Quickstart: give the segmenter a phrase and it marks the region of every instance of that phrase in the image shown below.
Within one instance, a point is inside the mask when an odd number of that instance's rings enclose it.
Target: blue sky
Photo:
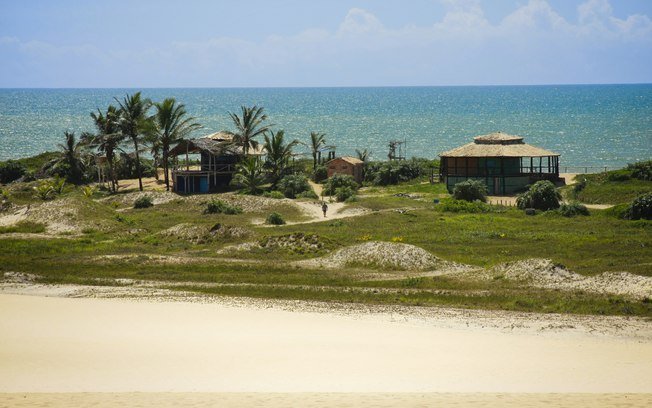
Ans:
[[[352,1],[336,0],[220,1],[198,0],[170,1],[138,0],[97,2],[78,0],[0,0],[0,87],[215,87],[469,85],[600,83],[652,83],[652,0],[372,0]]]

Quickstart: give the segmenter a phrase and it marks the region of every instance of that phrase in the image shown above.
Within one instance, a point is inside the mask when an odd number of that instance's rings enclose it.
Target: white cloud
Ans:
[[[52,76],[46,73],[49,68],[64,67],[67,60],[90,71],[84,78],[97,78],[95,83],[75,84],[81,86],[273,86],[482,83],[583,82],[584,67],[602,68],[612,76],[595,79],[605,81],[625,81],[612,75],[613,62],[604,51],[607,45],[616,50],[646,50],[651,55],[652,21],[646,15],[631,15],[624,19],[615,18],[608,0],[589,0],[579,6],[577,23],[566,20],[544,0],[530,0],[494,25],[488,21],[478,0],[441,0],[448,10],[441,20],[425,26],[408,25],[400,28],[387,28],[372,12],[358,8],[350,9],[336,30],[309,29],[290,36],[272,34],[260,42],[230,37],[221,37],[199,41],[174,42],[165,47],[133,51],[103,51],[89,45],[60,46],[38,41],[23,42],[11,37],[0,37],[0,56],[8,54],[22,61],[21,67],[29,67],[22,75],[30,74],[50,80]],[[618,63],[624,64],[626,73],[643,71],[633,66],[641,61],[621,59]],[[0,68],[0,78],[11,77],[10,67]],[[117,83],[101,82],[114,79]]]

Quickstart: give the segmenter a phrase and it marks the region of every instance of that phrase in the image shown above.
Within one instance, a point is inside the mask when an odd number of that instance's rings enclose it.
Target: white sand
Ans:
[[[118,299],[76,299],[0,294],[0,393],[67,392],[259,392],[514,393],[652,393],[652,341],[622,337],[602,336],[574,332],[536,333],[528,332],[506,333],[491,329],[442,327],[436,324],[418,325],[408,322],[383,320],[373,316],[346,317],[329,314],[229,306],[213,303],[153,302]]]

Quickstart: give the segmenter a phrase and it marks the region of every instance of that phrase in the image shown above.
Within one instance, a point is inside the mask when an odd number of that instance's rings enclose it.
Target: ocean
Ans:
[[[325,132],[328,143],[337,145],[337,155],[353,155],[356,149],[370,149],[373,159],[382,160],[387,157],[389,140],[405,140],[407,156],[434,158],[441,152],[470,142],[474,136],[499,131],[524,136],[525,142],[560,153],[562,170],[564,166],[599,166],[618,167],[639,160],[652,158],[652,84],[635,85],[494,86],[442,87],[316,88],[236,88],[142,89],[143,95],[158,102],[167,97],[175,97],[204,127],[196,136],[233,128],[227,112],[239,112],[241,105],[262,105],[276,129],[284,129],[288,138],[308,142],[310,131]],[[63,140],[63,131],[95,131],[89,113],[99,108],[103,110],[116,99],[138,90],[132,89],[0,89],[0,160],[24,157],[55,149]]]

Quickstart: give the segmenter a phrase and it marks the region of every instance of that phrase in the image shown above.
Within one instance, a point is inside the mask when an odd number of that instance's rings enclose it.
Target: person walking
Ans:
[[[322,210],[324,215],[325,218],[327,213],[328,208],[328,204],[327,206],[326,202],[323,202],[322,206]]]

